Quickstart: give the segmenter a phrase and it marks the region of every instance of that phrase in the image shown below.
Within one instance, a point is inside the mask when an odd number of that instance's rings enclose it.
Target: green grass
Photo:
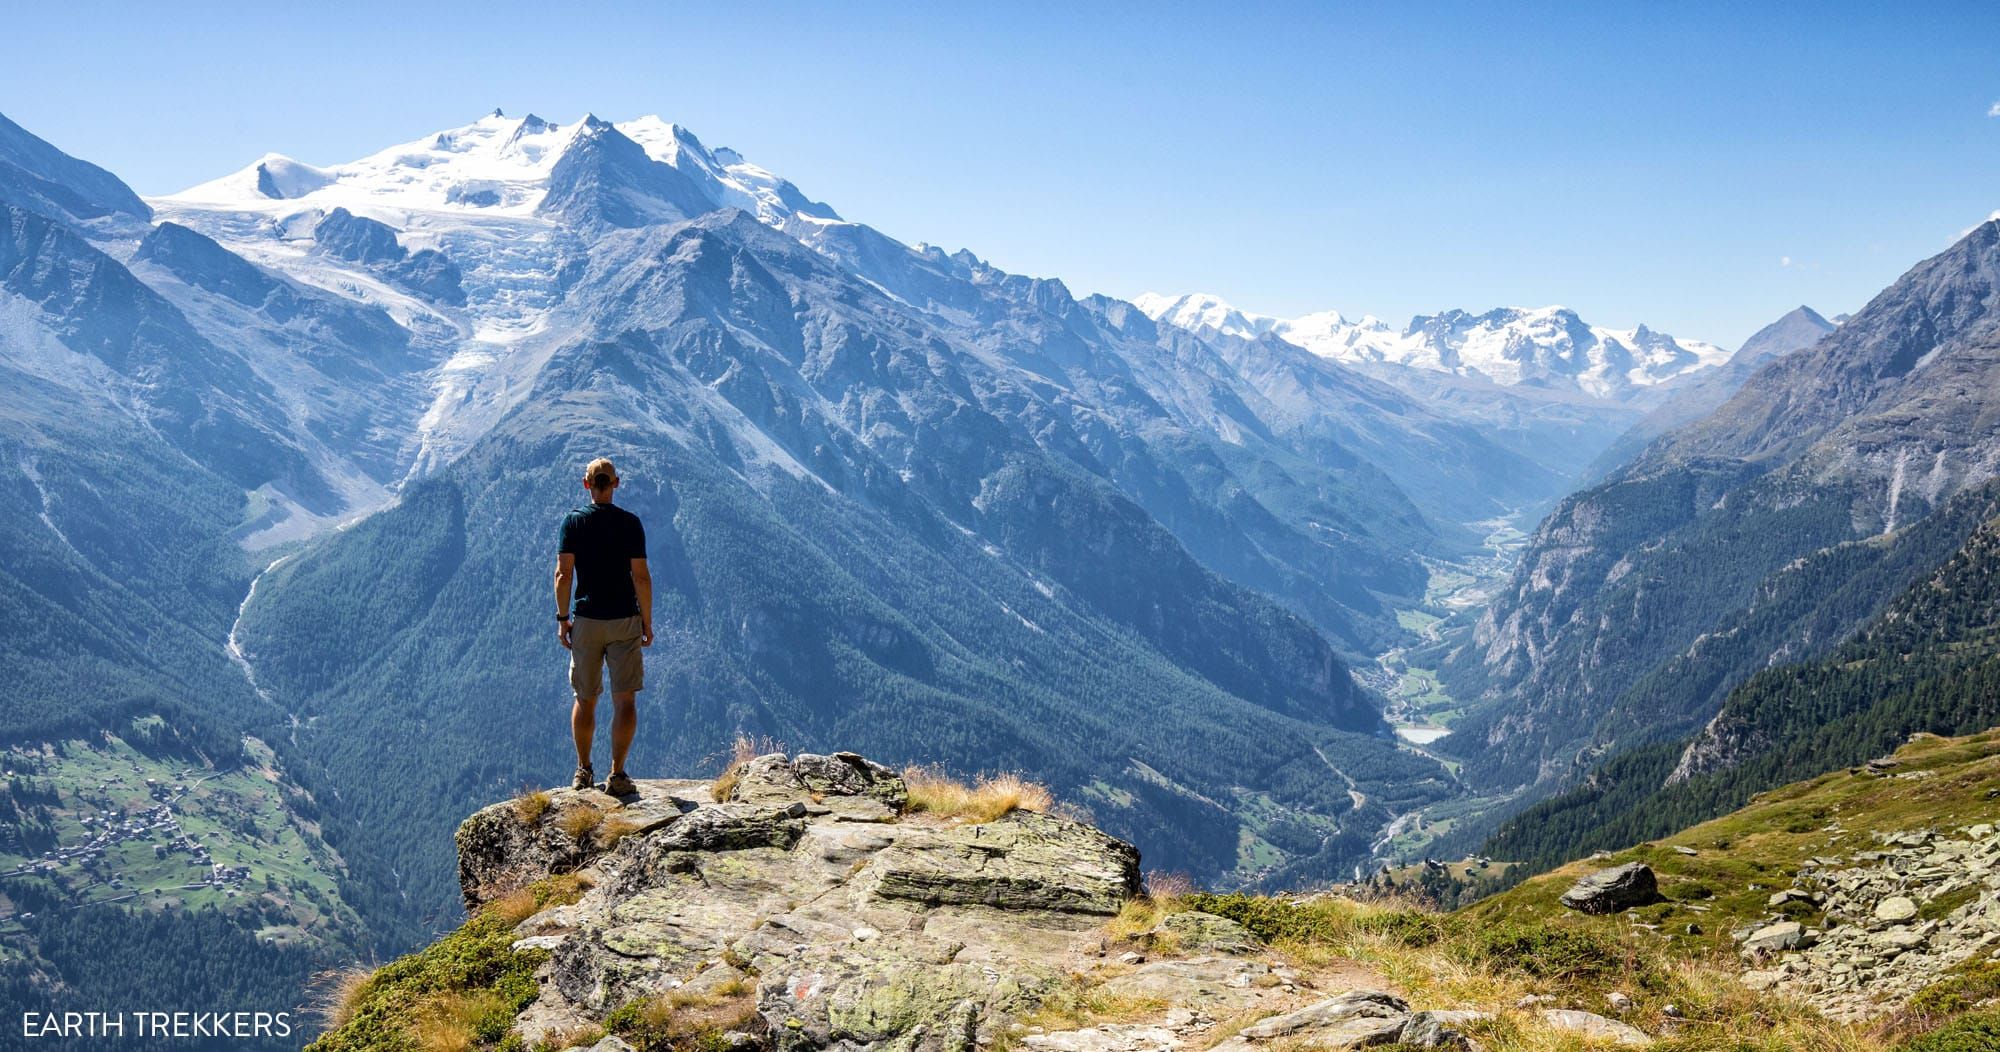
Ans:
[[[1638,921],[1661,925],[1660,945],[1688,957],[1730,952],[1729,929],[1765,917],[1770,893],[1791,885],[1795,873],[1809,857],[1847,855],[1876,847],[1873,833],[1928,828],[1948,831],[1991,819],[1994,803],[1986,794],[2000,789],[2000,729],[1957,739],[1922,736],[1897,752],[1899,777],[1879,777],[1842,770],[1760,794],[1741,810],[1656,841],[1618,851],[1601,860],[1574,862],[1467,908],[1469,916],[1488,924],[1523,918],[1560,919],[1608,930],[1627,924],[1623,915],[1589,918],[1564,909],[1556,900],[1580,875],[1638,860],[1653,867],[1667,901],[1636,910]],[[1684,933],[1688,922],[1704,929],[1698,936]],[[1681,845],[1699,852],[1691,857],[1673,850]]]
[[[428,1047],[495,1047],[505,1039],[513,1018],[539,993],[533,973],[549,955],[547,950],[512,951],[515,925],[528,914],[554,904],[574,902],[585,888],[573,876],[544,879],[481,910],[459,928],[423,950],[395,960],[358,985],[343,1010],[348,1020],[307,1047],[315,1052],[417,1052]]]
[[[1409,667],[1404,669],[1396,690],[1396,699],[1417,708],[1424,715],[1436,720],[1439,710],[1450,710],[1452,715],[1457,715],[1457,704],[1443,686],[1436,672],[1430,669]]]
[[[1445,936],[1451,928],[1445,918],[1420,911],[1357,909],[1354,903],[1341,899],[1301,901],[1244,894],[1193,893],[1179,898],[1176,905],[1232,919],[1266,942],[1336,943],[1359,933],[1384,935],[1405,946],[1429,946]]]
[[[1439,623],[1444,619],[1427,611],[1412,609],[1401,609],[1396,612],[1397,623],[1406,630],[1421,634],[1427,629]]]
[[[1907,1010],[1914,1016],[1921,1018],[1944,1018],[1964,1012],[1984,1001],[2000,996],[2000,962],[1974,960],[1961,965],[1945,978],[1929,985],[1911,999]]]

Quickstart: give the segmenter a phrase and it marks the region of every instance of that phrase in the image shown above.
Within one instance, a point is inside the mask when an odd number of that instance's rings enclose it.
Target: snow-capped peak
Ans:
[[[466,125],[437,132],[345,164],[317,167],[272,153],[239,171],[160,199],[166,205],[257,212],[295,212],[302,206],[329,211],[335,207],[387,219],[413,212],[456,213],[470,216],[517,217],[531,216],[548,192],[550,176],[558,160],[581,138],[618,133],[634,141],[654,160],[674,167],[700,184],[717,207],[739,207],[775,224],[796,213],[821,219],[839,219],[831,209],[805,198],[792,184],[744,160],[733,150],[710,153],[690,131],[652,115],[614,124],[587,113],[578,121],[557,124],[533,114],[514,119],[497,110]]]
[[[400,144],[348,163],[321,168],[271,154],[240,171],[160,199],[170,205],[229,206],[248,211],[269,211],[271,201],[285,201],[289,212],[302,204],[328,210],[342,206],[363,215],[384,207],[401,211],[482,212],[494,215],[529,215],[545,192],[549,171],[584,124],[556,125],[535,116],[509,118],[496,111],[469,124]]]
[[[1678,339],[1640,325],[1627,331],[1590,325],[1567,307],[1500,308],[1476,315],[1459,310],[1415,318],[1400,331],[1370,315],[1353,322],[1334,310],[1287,319],[1245,312],[1212,295],[1169,296],[1147,293],[1133,302],[1150,317],[1193,331],[1249,338],[1271,334],[1321,356],[1354,363],[1385,363],[1479,378],[1500,384],[1577,389],[1597,397],[1620,398],[1633,390],[1727,361],[1729,352],[1706,342]]]
[[[1144,293],[1133,301],[1141,311],[1155,320],[1193,331],[1248,338],[1253,338],[1271,332],[1282,320],[1274,317],[1243,312],[1216,296],[1204,293],[1170,296],[1154,293]]]

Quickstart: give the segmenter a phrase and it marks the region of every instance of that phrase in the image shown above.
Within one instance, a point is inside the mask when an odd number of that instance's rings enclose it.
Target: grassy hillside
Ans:
[[[1391,978],[1412,1002],[1495,1011],[1499,1018],[1473,1031],[1494,1051],[1595,1048],[1538,1027],[1514,1006],[1529,996],[1607,1014],[1615,993],[1632,998],[1633,1007],[1618,1017],[1662,1038],[1655,1048],[1867,1052],[1971,1052],[2000,1030],[2000,963],[1979,956],[1919,994],[1904,1008],[1863,1024],[1825,1020],[1797,1000],[1749,991],[1737,979],[1745,968],[1731,930],[1785,916],[1813,926],[1827,919],[1803,902],[1772,910],[1767,902],[1810,858],[1846,858],[1881,847],[1875,835],[1916,830],[1952,830],[2000,818],[2000,728],[1960,739],[1921,735],[1896,752],[1885,773],[1846,769],[1758,795],[1740,810],[1654,841],[1567,865],[1453,913],[1437,913],[1330,897],[1304,900],[1244,896],[1184,895],[1171,908],[1197,908],[1233,917],[1298,961],[1363,965]],[[1581,876],[1628,861],[1645,862],[1657,873],[1663,902],[1605,916],[1589,916],[1561,906],[1557,899]],[[1421,888],[1420,869],[1398,872],[1400,885]]]
[[[1764,917],[1770,891],[1786,886],[1801,864],[1817,856],[1843,856],[1875,848],[1872,833],[1924,829],[1947,830],[2000,817],[2000,728],[1959,739],[1922,735],[1894,753],[1897,765],[1886,775],[1850,767],[1757,795],[1742,809],[1663,838],[1563,866],[1467,908],[1462,915],[1479,922],[1553,921],[1597,931],[1635,933],[1680,955],[1694,957],[1729,949],[1729,929]],[[1563,908],[1556,900],[1579,876],[1628,861],[1644,861],[1657,872],[1665,902],[1608,917],[1588,917]],[[1704,933],[1690,936],[1683,929],[1688,922],[1701,925]],[[1659,925],[1657,934],[1638,925]]]

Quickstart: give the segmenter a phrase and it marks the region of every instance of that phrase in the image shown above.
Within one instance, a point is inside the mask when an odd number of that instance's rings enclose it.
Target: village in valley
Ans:
[[[356,924],[352,910],[340,899],[334,875],[343,863],[297,806],[311,801],[283,779],[267,746],[245,738],[243,762],[218,767],[175,755],[150,755],[123,737],[105,733],[99,740],[15,745],[0,754],[0,883],[0,936],[31,936],[38,914],[108,903],[153,910],[217,908],[257,913],[259,939],[280,943],[331,937]]]

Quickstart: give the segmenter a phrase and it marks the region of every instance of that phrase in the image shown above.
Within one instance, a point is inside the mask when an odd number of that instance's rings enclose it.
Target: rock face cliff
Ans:
[[[1464,759],[1475,783],[1568,785],[1615,751],[1693,733],[1717,712],[1729,690],[1762,668],[1818,655],[1862,625],[1910,582],[1910,576],[1878,574],[1865,589],[1853,586],[1864,565],[1803,580],[1794,570],[1850,550],[1891,552],[1956,495],[1987,485],[2000,465],[2000,415],[1994,411],[2000,373],[2000,222],[1987,222],[1946,251],[1917,265],[1824,340],[1761,367],[1715,412],[1652,443],[1643,456],[1602,483],[1566,497],[1542,523],[1466,643],[1447,660],[1442,676],[1455,697],[1489,700],[1438,747]]]

